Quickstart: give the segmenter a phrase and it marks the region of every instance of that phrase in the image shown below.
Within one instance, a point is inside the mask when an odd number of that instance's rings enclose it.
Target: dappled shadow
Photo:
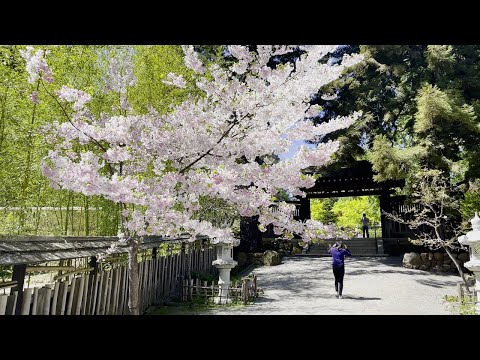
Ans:
[[[261,295],[255,299],[254,304],[259,305],[263,303],[269,303],[276,302],[279,300],[271,298],[264,296],[266,295]]]
[[[433,272],[416,269],[408,269],[403,266],[402,259],[399,257],[389,257],[387,258],[363,258],[349,259],[348,264],[346,260],[346,275],[350,275],[379,274],[390,274],[399,273],[407,275],[422,276],[428,276],[432,275],[439,276],[443,276],[447,277],[458,274],[450,272]],[[374,267],[379,264],[385,265],[389,268],[385,270],[376,269],[370,270],[371,267]]]
[[[401,257],[367,257],[357,258],[353,257],[349,258],[347,257],[346,259],[346,263],[361,264],[363,263],[372,265],[381,264],[389,266],[398,267],[402,267],[402,259],[399,258]]]
[[[259,266],[254,271],[257,275],[257,283],[264,293],[256,299],[254,303],[240,309],[232,309],[228,311],[218,310],[214,313],[251,314],[349,314],[387,314],[394,313],[439,314],[444,313],[443,305],[436,302],[447,288],[455,289],[456,281],[455,276],[447,273],[432,273],[419,270],[403,268],[402,260],[398,257],[379,257],[345,258],[345,286],[343,299],[338,299],[335,294],[331,258],[286,257],[279,266]]]
[[[326,284],[322,283],[316,283],[312,284],[312,279],[296,279],[292,280],[284,279],[269,279],[269,281],[261,281],[260,286],[265,292],[273,290],[278,291],[286,292],[290,292],[296,294],[304,293],[308,293],[311,291],[316,291],[327,288]],[[332,280],[333,282],[333,275]]]
[[[410,275],[422,275],[422,273],[420,270],[416,272],[417,271],[412,271],[404,270],[404,268],[400,268],[402,269],[394,270],[396,269],[382,270],[375,269],[373,270],[356,270],[350,271],[346,270],[345,275],[351,275],[356,276],[354,275],[374,274],[389,274],[398,273]],[[426,275],[429,273],[425,272],[423,273]]]
[[[343,299],[342,300],[346,299],[351,300],[359,300],[363,301],[368,300],[382,300],[382,298],[378,297],[367,297],[359,296],[347,295],[343,295]]]
[[[445,280],[440,281],[432,279],[420,279],[416,280],[418,283],[429,286],[438,288],[439,287],[443,288],[446,287],[452,287],[456,286],[457,282],[458,281],[443,281]]]
[[[275,302],[284,300],[290,298],[294,298],[298,296],[298,295],[293,293],[288,295],[287,294],[283,294],[277,299],[271,297],[270,298],[268,293],[262,295],[255,300],[255,303],[270,302]],[[325,299],[329,300],[330,299],[335,299],[338,297],[329,291],[324,291],[326,292],[318,293],[319,292],[315,293],[308,294],[308,300],[313,302],[317,299]]]
[[[322,298],[331,298],[329,292],[333,286],[333,275],[330,261],[319,261],[315,259],[288,257],[278,266],[257,268],[257,272],[261,286],[266,291],[280,291],[283,296],[299,295],[310,296],[318,296]],[[347,260],[345,276],[348,280],[348,276],[355,276],[367,274],[388,274],[393,273],[418,274],[418,272],[405,269],[401,266],[401,260],[394,258],[362,258],[354,259],[350,258]],[[385,269],[374,269],[379,263],[392,265]],[[291,272],[290,267],[285,265],[294,263],[296,267],[295,272]],[[328,294],[318,295],[318,292],[325,292]],[[328,284],[324,282],[327,280]]]
[[[313,269],[311,265],[319,260],[313,259],[294,257],[290,257],[285,259],[279,267],[271,268],[262,273],[264,285],[275,284],[275,288],[279,286],[286,288],[292,287],[297,288],[300,286],[311,286],[313,281],[325,279],[325,274],[329,274],[329,276],[333,276],[332,269],[330,261],[322,261],[319,265],[315,264]],[[398,257],[377,258],[372,257],[370,258],[347,258],[345,266],[345,276],[379,275],[386,274],[397,274],[427,277],[432,275],[446,277],[455,276],[455,274],[449,272],[441,273],[418,270],[419,269],[408,269],[403,267],[402,260]],[[296,269],[294,273],[282,270],[282,265],[287,265],[287,263],[294,264],[301,269]],[[378,265],[383,265],[384,269],[378,269]],[[444,284],[449,285],[448,281]]]

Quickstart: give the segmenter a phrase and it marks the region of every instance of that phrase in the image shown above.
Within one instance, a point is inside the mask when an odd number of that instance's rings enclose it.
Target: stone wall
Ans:
[[[456,273],[457,271],[456,266],[450,258],[447,253],[442,253],[438,252],[434,253],[417,253],[412,252],[408,253],[405,253],[403,257],[403,267],[413,269],[417,269],[426,271],[439,272],[449,272]],[[460,253],[458,254],[453,254],[453,257],[458,260],[463,270],[467,270],[463,266],[464,263],[469,261],[469,253]]]
[[[282,254],[272,250],[267,250],[262,253],[249,253],[239,252],[236,259],[238,263],[238,267],[244,267],[248,266],[252,264],[254,265],[258,265],[273,266],[281,264]]]
[[[272,250],[278,252],[282,256],[292,256],[296,254],[302,254],[302,245],[301,247],[297,241],[282,240],[277,238],[263,238],[263,250]]]

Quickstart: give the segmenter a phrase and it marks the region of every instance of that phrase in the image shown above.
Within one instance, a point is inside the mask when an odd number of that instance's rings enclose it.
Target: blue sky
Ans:
[[[303,144],[307,146],[308,147],[314,148],[315,146],[314,144],[310,144],[306,142],[303,140],[295,140],[290,147],[289,151],[285,153],[279,154],[279,156],[280,160],[284,160],[292,158],[298,151],[299,147]]]

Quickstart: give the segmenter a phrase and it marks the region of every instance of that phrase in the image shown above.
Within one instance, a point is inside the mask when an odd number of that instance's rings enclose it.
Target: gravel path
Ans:
[[[403,269],[400,259],[395,257],[381,258],[368,257],[362,258],[347,258],[344,285],[343,299],[337,299],[335,295],[333,273],[331,267],[331,258],[327,257],[318,258],[300,257],[284,258],[281,265],[270,267],[260,267],[253,270],[258,276],[258,284],[264,291],[264,295],[258,298],[254,304],[241,308],[228,308],[211,310],[210,314],[364,314],[414,314],[418,315],[429,314],[450,314],[442,297],[456,294],[456,284],[460,279],[457,275],[440,273],[436,274],[418,270]]]

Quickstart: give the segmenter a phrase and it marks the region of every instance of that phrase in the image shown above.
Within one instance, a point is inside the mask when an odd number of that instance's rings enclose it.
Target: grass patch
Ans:
[[[212,300],[205,304],[205,298],[198,298],[194,297],[194,300],[190,302],[180,302],[169,305],[163,305],[156,308],[149,313],[149,315],[208,315],[209,311],[220,308],[225,308],[225,307],[233,309],[242,308],[247,306],[240,302],[222,305],[214,304]]]
[[[451,303],[451,311],[456,314],[459,315],[478,315],[476,314],[474,298],[473,296],[466,296],[463,298],[461,303],[458,302],[458,296],[453,296],[445,295],[444,300],[450,303]]]

